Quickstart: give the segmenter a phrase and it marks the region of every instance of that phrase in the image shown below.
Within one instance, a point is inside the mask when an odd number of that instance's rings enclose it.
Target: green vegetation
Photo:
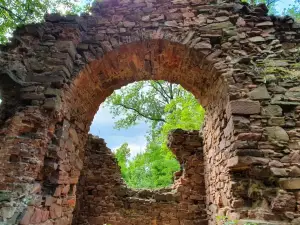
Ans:
[[[223,225],[236,225],[241,224],[239,220],[235,220],[231,219],[227,216],[217,216],[216,219],[218,223],[218,224]],[[242,225],[259,225],[256,223],[251,222],[247,222]]]
[[[119,129],[122,128],[127,128],[135,125],[142,121],[146,122],[149,126],[149,131],[147,135],[147,146],[145,152],[139,154],[130,161],[130,150],[125,142],[120,148],[116,150],[116,157],[121,168],[122,175],[128,185],[135,188],[156,188],[168,186],[172,183],[173,173],[180,168],[178,161],[167,147],[167,138],[169,131],[176,128],[180,128],[188,130],[199,130],[204,118],[204,110],[199,104],[192,94],[186,91],[179,85],[169,83],[161,81],[144,81],[131,84],[113,93],[106,101],[105,106],[109,108],[113,116],[123,115],[123,117],[116,122],[115,127]]]
[[[255,65],[257,71],[264,75],[264,82],[267,83],[277,80],[294,80],[299,78],[300,76],[300,64],[295,62],[296,63],[287,62],[283,60],[282,60],[265,59],[263,62]]]
[[[64,14],[77,14],[88,10],[91,2],[91,0],[78,1],[74,0],[0,0],[0,44],[7,42],[13,31],[19,26],[26,24],[34,23],[42,21],[46,12],[51,13],[58,12]]]
[[[300,21],[300,4],[299,6],[300,0],[293,0],[295,1],[291,4],[287,5],[287,7],[283,9],[281,13],[278,11],[278,7],[276,7],[278,2],[282,0],[242,0],[242,2],[246,2],[252,5],[254,5],[262,3],[266,4],[269,10],[269,14],[278,15],[287,15],[291,16],[297,20],[299,23]]]

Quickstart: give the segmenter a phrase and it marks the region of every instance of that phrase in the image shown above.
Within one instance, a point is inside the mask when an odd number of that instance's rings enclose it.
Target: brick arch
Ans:
[[[177,1],[106,1],[94,4],[91,15],[74,16],[46,15],[44,23],[27,25],[17,30],[11,43],[1,47],[0,67],[19,75],[13,82],[19,102],[13,104],[15,108],[0,126],[0,200],[0,207],[6,213],[0,216],[0,222],[28,224],[70,224],[76,201],[76,187],[83,164],[84,147],[90,122],[99,105],[114,89],[136,80],[151,79],[162,79],[181,84],[198,98],[208,111],[204,132],[204,152],[206,191],[206,205],[209,223],[213,225],[216,214],[257,220],[272,220],[271,224],[299,223],[299,148],[299,81],[297,60],[299,52],[299,25],[290,17],[280,18],[267,16],[267,7],[261,4],[255,7],[242,3],[189,0]],[[183,62],[179,68],[174,63],[178,61]],[[1,78],[8,77],[8,73],[1,73]],[[154,54],[147,56],[147,49]],[[13,102],[10,95],[6,102]],[[11,108],[4,106],[6,112]]]
[[[91,62],[82,69],[72,83],[71,88],[66,90],[66,97],[64,101],[67,107],[77,112],[79,116],[78,120],[86,120],[87,124],[90,124],[92,119],[98,108],[101,102],[113,92],[121,87],[133,82],[145,80],[161,80],[182,85],[187,90],[191,92],[199,101],[204,106],[208,108],[215,103],[213,99],[219,100],[218,96],[223,94],[222,102],[227,100],[226,92],[228,88],[225,76],[213,66],[219,61],[210,61],[206,59],[204,54],[200,51],[178,43],[174,43],[166,40],[157,39],[159,40],[153,40],[137,42],[123,45],[117,49],[107,53],[103,58]],[[79,102],[74,105],[74,101]],[[84,102],[88,104],[81,104]]]
[[[82,160],[84,151],[84,146],[87,132],[94,116],[98,109],[100,104],[115,90],[123,86],[136,81],[147,80],[164,80],[173,83],[179,84],[192,93],[206,109],[206,124],[205,135],[217,139],[226,139],[229,143],[231,138],[220,137],[214,135],[214,129],[210,126],[216,118],[220,118],[219,123],[215,121],[214,127],[221,129],[221,120],[224,123],[233,123],[227,118],[226,111],[229,102],[228,87],[225,76],[214,65],[219,61],[206,59],[204,54],[199,50],[190,48],[182,44],[172,42],[165,40],[149,40],[122,45],[117,49],[105,54],[103,58],[91,62],[82,69],[71,84],[69,89],[65,89],[62,100],[63,104],[62,109],[68,113],[69,121],[76,121],[76,123],[70,122],[76,132],[76,138],[82,141],[75,147],[81,158],[77,160]],[[210,178],[210,169],[207,165],[205,179],[208,187],[213,187],[214,178]],[[204,148],[204,155],[214,162],[214,157],[208,156],[214,154],[210,148]],[[200,216],[194,221],[189,221],[197,224],[200,220],[204,225],[206,220]],[[207,199],[206,205],[214,204],[216,200],[212,195],[212,199]],[[92,224],[102,220],[95,219],[96,215],[89,219]],[[86,125],[82,131],[77,125],[78,123]],[[205,210],[207,206],[203,205],[200,211]],[[211,147],[212,143],[203,142]],[[217,140],[213,145],[220,144]],[[85,201],[83,196],[79,201]],[[208,196],[210,189],[207,189]],[[78,195],[82,197],[82,192]]]

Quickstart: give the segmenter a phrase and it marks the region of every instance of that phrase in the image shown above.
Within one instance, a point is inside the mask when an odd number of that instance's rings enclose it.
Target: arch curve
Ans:
[[[209,109],[214,102],[212,99],[221,99],[226,102],[225,98],[227,89],[226,79],[224,75],[213,66],[218,61],[211,61],[207,60],[202,52],[177,43],[173,43],[166,40],[151,40],[149,41],[137,42],[124,45],[108,53],[102,58],[91,62],[75,77],[71,88],[66,90],[66,100],[63,101],[67,104],[70,103],[70,107],[80,107],[73,110],[78,112],[81,118],[87,119],[90,123],[100,104],[107,97],[115,90],[132,82],[146,80],[162,80],[182,85],[187,90],[194,94],[201,104]],[[223,95],[223,98],[215,95]],[[84,101],[88,105],[82,104]],[[77,105],[74,101],[78,101]]]

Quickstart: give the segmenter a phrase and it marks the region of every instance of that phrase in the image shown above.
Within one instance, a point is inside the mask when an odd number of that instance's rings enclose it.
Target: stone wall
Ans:
[[[0,95],[5,98],[0,110],[0,194],[1,222],[9,224],[63,224],[71,224],[76,197],[75,192],[83,164],[85,145],[90,125],[99,106],[113,91],[131,82],[143,80],[162,80],[180,84],[194,95],[206,109],[206,121],[203,130],[206,200],[209,223],[214,225],[216,215],[226,215],[243,219],[268,220],[271,224],[299,223],[299,123],[300,92],[299,65],[300,26],[288,17],[281,18],[268,15],[266,5],[250,6],[245,3],[228,1],[222,2],[194,0],[130,1],[109,1],[94,4],[91,15],[74,16],[46,15],[44,23],[27,25],[17,30],[11,43],[0,48]]]
[[[203,146],[202,139],[199,135],[199,131],[193,131],[189,132],[181,130],[175,130],[169,137],[169,145],[184,169],[176,173],[176,179],[172,187],[156,190],[135,190],[128,188],[122,179],[120,169],[112,152],[107,148],[103,139],[90,136],[86,146],[86,152],[83,169],[77,190],[77,205],[73,222],[74,225],[92,225],[101,224],[124,225],[122,224],[134,225],[147,224],[168,225],[204,225],[208,223],[207,219],[205,201],[204,167],[203,160]]]

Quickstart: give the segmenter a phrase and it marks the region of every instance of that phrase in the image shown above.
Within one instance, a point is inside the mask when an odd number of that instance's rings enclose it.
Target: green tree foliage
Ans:
[[[45,12],[51,13],[58,12],[64,14],[71,14],[87,11],[90,5],[91,0],[87,0],[79,2],[75,0],[0,0],[0,43],[4,43],[7,42],[13,31],[17,27],[26,24],[39,22],[43,20]]]
[[[286,1],[284,0],[242,0],[243,2],[247,2],[252,5],[254,5],[262,3],[266,4],[266,5],[269,9],[269,14],[284,16],[282,15],[288,15],[294,18],[298,22],[300,22],[300,0],[294,0],[292,4],[289,4],[286,8],[282,9],[281,10],[278,6],[278,3],[280,3],[280,1]],[[278,11],[282,11],[281,13]]]
[[[295,3],[291,5],[289,5],[289,7],[284,9],[284,10],[283,14],[285,15],[289,15],[293,17],[296,21],[300,23],[300,1],[297,3]]]
[[[116,150],[115,155],[116,158],[121,169],[122,177],[126,179],[127,171],[127,162],[130,155],[130,150],[128,146],[128,143],[123,143],[121,147]]]
[[[137,124],[142,121],[149,125],[149,131],[147,137],[148,142],[145,152],[139,154],[131,160],[127,158],[126,163],[120,164],[123,177],[129,186],[137,188],[153,188],[169,186],[172,183],[173,173],[180,168],[178,161],[167,147],[167,136],[170,130],[177,128],[188,129],[200,129],[202,123],[204,118],[204,110],[199,104],[193,95],[185,90],[179,85],[161,81],[145,81],[143,82],[137,82],[122,88],[111,95],[106,101],[105,106],[109,108],[114,117],[123,116],[115,122],[115,128],[128,128]],[[120,156],[119,149],[116,152],[116,157]]]

